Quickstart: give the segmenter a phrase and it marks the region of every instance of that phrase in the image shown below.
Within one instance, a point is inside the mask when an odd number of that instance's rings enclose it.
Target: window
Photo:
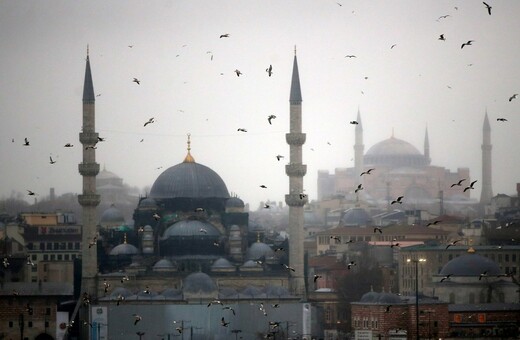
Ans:
[[[46,254],[43,255],[43,260],[46,261],[48,260],[49,256]]]
[[[72,260],[75,260],[76,258],[76,254],[72,254],[71,257]]]
[[[59,248],[59,243],[58,242],[54,242],[54,247],[53,248],[54,250],[58,250]]]
[[[509,254],[505,254],[505,262],[509,262]]]
[[[32,250],[33,248],[33,243],[32,242],[27,244],[27,249]]]
[[[32,321],[28,321],[28,326],[29,328],[33,327],[33,322]]]
[[[68,250],[72,250],[73,248],[73,243],[72,242],[68,242],[67,247]]]
[[[31,257],[33,261],[36,261],[37,259],[37,255],[32,255],[32,257]]]
[[[62,260],[62,255],[60,254],[57,255],[57,260],[60,260],[58,261]]]
[[[45,243],[44,242],[40,242],[40,250],[45,250]]]
[[[45,328],[48,328],[49,326],[49,321],[45,321]]]
[[[64,256],[64,260],[67,261],[69,260],[69,254],[65,254]]]
[[[48,250],[52,250],[53,248],[52,247],[52,243],[51,242],[47,242],[46,245],[46,249]]]
[[[79,242],[75,242],[74,244],[74,248],[75,250],[79,250],[80,248],[80,243]]]
[[[9,321],[9,328],[13,328],[14,323],[12,322],[14,321]]]
[[[511,257],[512,262],[516,262],[516,254],[512,254]]]
[[[66,243],[65,242],[61,242],[60,245],[60,250],[65,250],[66,248]]]
[[[45,315],[51,315],[51,308],[47,307],[45,313]]]
[[[57,257],[53,254],[50,255],[50,260],[53,261],[55,261],[55,257]]]

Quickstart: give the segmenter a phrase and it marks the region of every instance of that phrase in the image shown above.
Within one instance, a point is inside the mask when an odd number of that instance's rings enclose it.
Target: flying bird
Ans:
[[[375,170],[375,168],[372,168],[368,169],[368,170],[361,173],[360,176],[367,175],[371,174],[372,173],[370,172]]]
[[[469,186],[468,186],[462,191],[464,192],[468,191],[466,190],[474,189],[474,184],[478,181],[476,180],[474,181],[472,181]]]
[[[103,283],[104,287],[104,292],[107,293],[111,285],[110,283],[106,281],[106,280],[105,278]]]
[[[268,119],[269,124],[272,124],[271,120],[276,118],[276,116],[274,115],[269,115],[267,119]]]
[[[130,280],[128,276],[126,274],[125,276],[121,278],[120,282],[123,283],[126,281],[129,281]]]
[[[448,244],[445,249],[447,249],[451,246],[453,246],[457,244],[459,242],[463,240],[458,239],[460,240],[455,240]]]
[[[238,128],[237,131],[242,132],[246,132],[248,131],[244,128]]]
[[[272,65],[268,65],[270,66],[266,69],[266,73],[267,72],[269,77],[271,77],[272,73]]]
[[[144,123],[144,127],[145,127],[149,124],[154,123],[154,117],[151,117],[148,121]]]
[[[134,320],[134,325],[138,325],[136,324],[143,319],[142,318],[141,316],[137,314],[133,314]]]
[[[429,222],[427,225],[427,227],[431,225],[436,225],[442,222],[441,220],[436,220],[432,222]]]
[[[208,231],[204,228],[200,228],[199,231],[200,233],[207,234]]]
[[[390,247],[392,248],[396,247],[400,247],[400,243],[394,243],[396,244],[392,243]]]
[[[468,40],[467,42],[462,44],[461,46],[461,50],[464,46],[468,45],[472,45],[472,42],[474,42],[474,40]]]
[[[392,201],[391,204],[397,204],[395,203],[402,204],[402,200],[404,197],[405,196],[401,196],[397,197],[397,199]]]
[[[269,209],[270,207],[270,205],[266,203],[264,205],[264,209]]]
[[[30,146],[30,142],[29,142],[28,138],[24,138],[24,144],[22,145],[26,146]]]
[[[90,248],[95,245],[97,244],[97,236],[95,236],[92,241],[89,242],[89,248]]]
[[[449,279],[452,274],[449,274],[447,275],[442,278],[441,278],[440,282],[444,282],[444,281]]]
[[[441,19],[446,19],[446,18],[451,16],[449,15],[442,15],[444,16],[440,16],[437,20],[438,21]]]
[[[73,144],[69,143],[67,143],[63,146],[65,147],[69,147],[67,148],[73,147]]]
[[[356,266],[356,265],[355,261],[350,261],[347,265],[347,269],[350,270],[352,266]]]
[[[320,275],[314,275],[314,277],[313,281],[315,282],[319,279],[323,277]]]
[[[300,199],[303,199],[307,197],[307,195],[303,193],[300,193],[299,195]]]
[[[161,218],[159,214],[155,213],[154,213],[152,217],[157,221]]]
[[[281,264],[285,269],[295,272],[295,269],[291,267],[286,264]]]
[[[378,227],[374,227],[374,231],[372,232],[376,233],[378,230],[381,235],[382,233],[382,229]]]
[[[330,236],[330,239],[334,239],[336,243],[340,243],[341,242],[341,238],[338,236]]]
[[[497,121],[505,122],[508,120],[505,118],[497,118]]]
[[[8,258],[6,257],[4,257],[2,263],[5,269],[6,268],[11,264],[8,262]]]
[[[36,193],[30,190],[27,190],[29,196],[33,196],[37,194]]]
[[[354,55],[346,55],[345,58],[356,58],[356,56]]]
[[[134,82],[138,84],[139,85],[140,84],[140,80],[136,78],[135,79],[134,77],[132,82]]]
[[[234,314],[232,315],[236,315],[235,311],[232,307],[228,306],[226,306],[221,309],[225,310],[229,310]]]
[[[281,159],[285,157],[281,155],[277,155],[276,157],[279,162],[280,160]]]
[[[355,121],[350,121],[350,124],[354,125],[358,125],[359,123],[358,122],[354,120]]]
[[[355,193],[359,192],[357,191],[363,190],[362,184],[359,184],[355,190]]]
[[[210,301],[207,306],[208,307],[212,306],[214,304],[223,305],[223,303],[219,300],[215,299],[215,300]]]
[[[439,38],[438,39],[438,40],[445,41],[446,40],[444,36],[444,34],[440,34]]]
[[[462,179],[460,180],[456,183],[453,184],[449,187],[460,186],[462,185],[462,181],[463,182],[467,179]]]
[[[26,264],[34,267],[35,265],[33,261],[31,259],[30,255],[27,255],[26,260]]]
[[[226,322],[224,317],[222,317],[221,320],[221,325],[224,327],[228,327],[228,326],[230,322]]]
[[[479,282],[482,278],[483,277],[487,277],[488,276],[487,271],[485,271],[479,275]]]
[[[234,71],[236,74],[238,78],[241,74],[242,76],[242,72],[240,70],[237,69]]]
[[[206,210],[204,208],[200,207],[196,208],[193,210],[196,212],[203,212]]]
[[[510,97],[509,98],[509,102],[513,101],[512,100],[517,98],[518,94],[514,94]]]
[[[393,44],[390,48],[391,49],[393,49],[396,45],[397,44]]]
[[[219,38],[226,38],[230,36],[230,34],[228,33],[224,34],[221,34]]]
[[[492,6],[491,6],[485,2],[482,3],[485,5],[485,6],[487,10],[489,15],[491,15],[491,12]]]
[[[264,188],[268,188],[264,185],[260,185],[260,187],[266,189]]]

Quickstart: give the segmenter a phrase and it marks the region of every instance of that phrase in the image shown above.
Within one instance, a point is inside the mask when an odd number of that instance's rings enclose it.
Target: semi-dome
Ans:
[[[256,260],[262,258],[262,257],[266,259],[274,256],[274,252],[271,248],[271,247],[264,243],[260,242],[254,242],[248,249],[246,255],[246,259],[251,260]]]
[[[217,286],[210,276],[206,274],[201,272],[196,272],[198,273],[193,273],[187,276],[184,280],[183,284],[183,288],[184,292],[191,293],[203,292],[206,293],[212,292],[217,290]]]
[[[229,198],[229,194],[225,183],[217,173],[208,167],[194,162],[185,160],[184,162],[173,166],[161,173],[152,186],[150,193],[150,197],[155,198]]]
[[[162,238],[166,238],[180,236],[220,236],[219,230],[209,222],[197,220],[183,220],[175,223],[168,227],[164,233]]]
[[[426,157],[416,148],[411,144],[406,141],[393,137],[382,141],[372,146],[366,153],[364,157],[364,164],[372,166],[379,165],[386,166],[395,167],[412,166],[410,167],[424,166],[429,164],[430,160]]]
[[[236,197],[230,197],[226,202],[226,208],[241,208],[245,207],[244,203],[240,198]]]
[[[219,258],[212,264],[211,268],[214,269],[222,269],[233,268],[233,266],[227,259],[223,258]]]
[[[170,260],[166,259],[163,258],[155,263],[153,267],[155,269],[167,269],[172,268],[174,267],[172,262]]]
[[[125,242],[125,243],[119,245],[114,247],[110,252],[109,255],[113,256],[116,255],[134,255],[139,253],[138,249],[134,246]]]
[[[501,274],[500,268],[497,263],[490,259],[486,257],[476,254],[471,253],[469,254],[460,256],[453,259],[446,264],[441,270],[440,275],[463,276],[473,276],[478,277],[485,272],[489,275],[497,275]]]
[[[125,223],[125,220],[123,214],[113,205],[112,205],[102,213],[100,218],[100,222],[101,224],[106,223],[117,223],[122,222],[120,223]]]

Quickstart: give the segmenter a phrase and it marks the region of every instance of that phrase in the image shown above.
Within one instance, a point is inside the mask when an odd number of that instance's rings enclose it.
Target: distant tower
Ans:
[[[488,118],[486,110],[483,127],[483,140],[481,148],[482,150],[482,177],[480,205],[483,207],[484,205],[489,204],[493,196],[492,185],[492,158],[491,131],[490,124]]]
[[[429,165],[431,161],[430,156],[430,149],[429,142],[428,131],[427,126],[425,131],[424,148],[424,156],[428,163]]]
[[[83,122],[82,131],[79,135],[79,139],[82,145],[83,160],[78,166],[79,172],[83,178],[83,187],[82,194],[77,196],[79,203],[82,207],[82,275],[81,292],[88,292],[94,299],[97,295],[96,289],[97,263],[97,247],[93,247],[89,248],[89,242],[92,242],[97,232],[96,227],[97,223],[96,208],[100,202],[100,196],[96,194],[96,176],[99,172],[100,165],[95,162],[95,148],[86,148],[86,146],[94,146],[98,140],[98,133],[95,132],[95,98],[89,59],[88,48],[87,46],[86,70],[85,73],[83,95]]]
[[[290,160],[288,165],[286,165],[286,173],[289,177],[289,194],[285,196],[285,201],[289,208],[289,264],[295,271],[291,272],[290,287],[292,294],[303,295],[305,290],[304,273],[303,229],[304,223],[304,218],[303,207],[307,201],[307,196],[302,196],[303,192],[303,178],[306,173],[306,165],[302,164],[302,146],[305,142],[306,136],[302,131],[302,99],[296,53],[295,49],[290,94],[290,133],[286,134],[286,140],[290,147]]]
[[[364,155],[363,132],[362,122],[361,120],[359,108],[358,107],[357,118],[358,123],[355,128],[355,143],[354,148],[355,154],[354,159],[354,163],[356,174],[355,174],[361,182],[362,178],[360,175],[364,170],[364,158],[363,160]]]

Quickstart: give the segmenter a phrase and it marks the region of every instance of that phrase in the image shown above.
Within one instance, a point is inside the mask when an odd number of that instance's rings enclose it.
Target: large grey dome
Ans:
[[[225,183],[217,173],[208,167],[194,162],[185,160],[184,162],[171,167],[167,169],[157,178],[152,186],[150,193],[150,197],[155,198],[229,198],[229,194]]]
[[[246,255],[246,259],[251,260],[255,260],[259,259],[263,257],[267,259],[274,256],[274,252],[271,248],[271,247],[264,243],[260,242],[256,242],[251,245],[247,251]]]
[[[497,275],[501,274],[500,268],[497,263],[486,257],[476,254],[469,254],[457,257],[448,262],[441,270],[440,275],[465,276],[474,276],[479,277],[481,273],[487,272],[487,275]]]
[[[391,138],[382,141],[372,146],[367,152],[364,157],[364,163],[371,166],[378,165],[395,167],[412,166],[410,167],[424,166],[430,163],[429,159],[419,152],[419,150],[409,143],[405,141],[392,136]]]
[[[183,220],[175,223],[168,227],[164,233],[163,238],[178,236],[220,236],[219,230],[210,223],[208,222],[197,220]],[[206,231],[204,232],[200,230]]]

